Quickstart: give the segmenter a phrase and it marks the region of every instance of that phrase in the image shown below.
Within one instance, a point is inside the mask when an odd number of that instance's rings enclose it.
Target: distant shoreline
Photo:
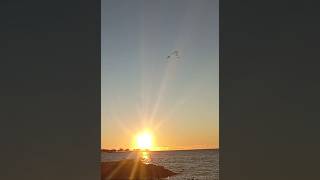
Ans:
[[[185,149],[169,150],[113,150],[101,149],[101,152],[112,153],[116,153],[131,152],[141,152],[145,151],[154,152],[165,152],[180,151],[195,151],[206,150],[210,150],[219,151],[219,148],[207,148],[205,149]]]
[[[183,149],[169,150],[156,150],[152,152],[163,151],[189,151],[204,150],[218,150],[220,149],[210,148],[206,148],[202,149]]]

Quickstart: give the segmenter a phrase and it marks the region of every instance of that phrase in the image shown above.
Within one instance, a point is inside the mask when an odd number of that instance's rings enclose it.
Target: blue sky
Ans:
[[[101,138],[102,148],[129,148],[134,134],[146,128],[153,132],[157,147],[169,147],[173,149],[218,147],[219,121],[219,90],[219,53],[218,0],[103,0],[101,12],[102,32],[101,30],[102,42],[101,50],[102,54],[102,107]],[[167,61],[166,57],[174,50],[178,50],[180,54],[180,59],[171,58]]]

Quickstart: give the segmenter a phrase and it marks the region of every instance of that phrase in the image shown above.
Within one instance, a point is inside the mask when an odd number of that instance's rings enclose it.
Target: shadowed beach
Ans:
[[[102,162],[101,165],[101,180],[123,180],[127,179],[136,180],[152,180],[156,179],[165,178],[178,174],[167,169],[162,166],[159,166],[151,164],[145,164],[142,162],[138,160],[120,160],[122,161]]]

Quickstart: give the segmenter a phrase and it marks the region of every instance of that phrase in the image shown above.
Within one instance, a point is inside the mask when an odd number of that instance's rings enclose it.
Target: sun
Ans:
[[[152,135],[150,133],[146,132],[139,134],[136,136],[136,148],[143,150],[147,150],[146,149],[150,150],[152,147]]]

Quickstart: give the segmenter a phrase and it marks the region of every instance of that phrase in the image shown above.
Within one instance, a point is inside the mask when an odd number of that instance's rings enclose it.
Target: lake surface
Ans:
[[[161,151],[139,152],[124,152],[110,153],[102,152],[101,157],[101,161],[115,161],[125,159],[135,159],[139,158],[144,162],[163,166],[168,169],[181,174],[174,176],[166,179],[173,180],[180,180],[184,179],[186,180],[190,179],[195,180],[219,180],[219,150],[180,150],[178,151]]]

